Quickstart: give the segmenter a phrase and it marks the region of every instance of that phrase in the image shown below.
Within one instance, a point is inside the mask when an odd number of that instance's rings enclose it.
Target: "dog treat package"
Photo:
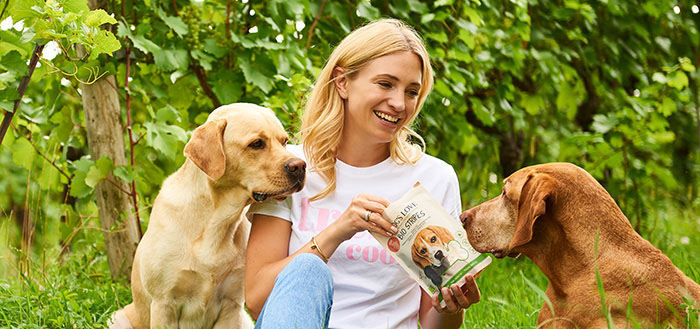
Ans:
[[[460,286],[464,284],[464,278],[468,273],[476,276],[491,262],[491,258],[474,250],[468,241],[466,233],[460,222],[451,216],[427,190],[418,183],[413,188],[399,199],[391,203],[382,214],[384,218],[393,223],[399,232],[390,238],[380,234],[372,233],[375,238],[386,248],[397,261],[421,287],[431,295],[438,291],[441,305],[446,306],[439,288],[456,283]]]

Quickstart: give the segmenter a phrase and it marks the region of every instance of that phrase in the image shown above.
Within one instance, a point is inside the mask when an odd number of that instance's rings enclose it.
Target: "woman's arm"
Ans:
[[[276,217],[261,215],[254,215],[252,219],[252,225],[246,252],[245,285],[245,303],[252,317],[256,320],[267,297],[271,291],[275,280],[280,271],[293,259],[288,256],[288,249],[291,232],[291,222]]]
[[[258,214],[254,215],[246,253],[245,290],[246,305],[253,318],[257,318],[266,300],[273,288],[276,277],[289,262],[297,255],[303,253],[312,253],[318,255],[322,259],[330,257],[340,244],[351,237],[357,232],[367,230],[391,236],[390,230],[396,230],[390,223],[382,218],[380,214],[390,202],[382,198],[369,195],[360,195],[351,201],[350,205],[341,216],[325,229],[317,234],[314,239],[319,249],[312,249],[310,241],[293,254],[288,256],[288,249],[292,227],[292,223],[280,218]],[[368,211],[372,211],[369,221],[365,221],[364,217]]]

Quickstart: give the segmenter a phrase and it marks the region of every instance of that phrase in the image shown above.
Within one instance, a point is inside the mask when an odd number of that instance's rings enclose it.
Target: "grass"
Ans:
[[[57,256],[37,256],[28,275],[20,274],[17,263],[12,255],[18,252],[4,253],[0,261],[5,277],[0,278],[0,328],[104,328],[107,320],[112,313],[130,302],[131,298],[129,287],[111,280],[103,245],[83,242],[81,246],[62,258]],[[488,266],[477,280],[483,298],[467,310],[462,328],[536,328],[536,322],[539,311],[545,302],[544,293],[548,280],[528,258],[522,257],[515,259],[496,259]],[[645,237],[668,255],[675,264],[696,282],[700,282],[700,225],[693,217],[676,216],[676,223],[661,224]],[[688,316],[686,328],[700,329],[698,313]],[[101,234],[85,236],[92,241],[101,241]],[[44,255],[59,255],[56,250],[44,250]],[[700,302],[696,302],[691,308],[700,310]]]

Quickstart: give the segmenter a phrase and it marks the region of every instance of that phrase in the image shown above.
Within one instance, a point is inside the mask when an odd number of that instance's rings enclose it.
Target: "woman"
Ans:
[[[459,328],[463,320],[463,311],[481,298],[474,280],[470,275],[463,287],[455,286],[442,288],[447,307],[441,308],[436,295],[431,296],[422,290],[367,231],[372,231],[391,236],[397,229],[379,215],[391,202],[399,198],[418,181],[458,220],[461,206],[457,177],[452,167],[438,159],[424,154],[420,146],[411,143],[411,138],[424,142],[410,127],[434,83],[427,51],[414,30],[395,19],[385,19],[371,23],[352,32],[336,47],[319,77],[308,101],[300,132],[301,146],[288,146],[291,151],[306,160],[310,167],[304,189],[281,202],[268,202],[251,206],[252,226],[246,260],[246,304],[251,314],[258,319],[257,327],[316,328],[417,328],[418,317],[422,328]]]

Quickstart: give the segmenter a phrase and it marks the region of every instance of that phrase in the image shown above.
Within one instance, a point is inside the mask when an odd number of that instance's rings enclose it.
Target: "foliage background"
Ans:
[[[93,187],[110,173],[135,185],[143,228],[147,227],[149,210],[162,181],[185,161],[181,151],[192,129],[205,121],[207,114],[218,105],[234,102],[258,103],[273,108],[292,134],[298,128],[305,95],[334,45],[351,30],[374,18],[397,17],[414,26],[424,38],[433,60],[437,83],[426,103],[416,129],[425,137],[428,152],[449,162],[458,170],[465,210],[498,194],[504,177],[524,165],[553,161],[573,162],[591,172],[613,196],[639,233],[665,252],[696,281],[700,280],[697,245],[700,241],[700,210],[699,75],[696,66],[700,59],[697,4],[687,1],[655,0],[581,0],[379,1],[275,0],[270,1],[190,0],[154,1],[116,0],[102,4],[105,11],[89,11],[84,0],[5,0],[0,18],[0,107],[11,112],[21,77],[27,74],[27,63],[36,44],[47,45],[0,150],[0,206],[1,212],[0,288],[11,292],[0,300],[5,305],[30,305],[32,295],[55,307],[23,308],[25,316],[51,326],[80,326],[103,321],[110,302],[85,313],[85,324],[61,318],[65,309],[80,309],[80,297],[86,301],[106,299],[121,306],[129,296],[123,285],[109,280]],[[80,86],[110,73],[116,76],[126,130],[133,131],[133,142],[125,137],[124,145],[133,145],[134,165],[114,166],[109,159],[91,159],[87,144]],[[516,295],[495,296],[497,308],[510,313],[509,304],[520,297],[533,305],[529,312],[539,310],[541,299]],[[508,259],[490,271],[514,271],[537,277],[526,261]],[[530,287],[505,276],[512,286],[509,294]],[[522,326],[534,326],[535,314],[522,315]],[[83,44],[89,53],[81,58],[72,45]],[[501,316],[497,312],[485,326],[496,326]],[[489,284],[482,285],[482,293],[489,295]],[[542,288],[546,279],[534,279]],[[71,296],[64,291],[83,291]]]

